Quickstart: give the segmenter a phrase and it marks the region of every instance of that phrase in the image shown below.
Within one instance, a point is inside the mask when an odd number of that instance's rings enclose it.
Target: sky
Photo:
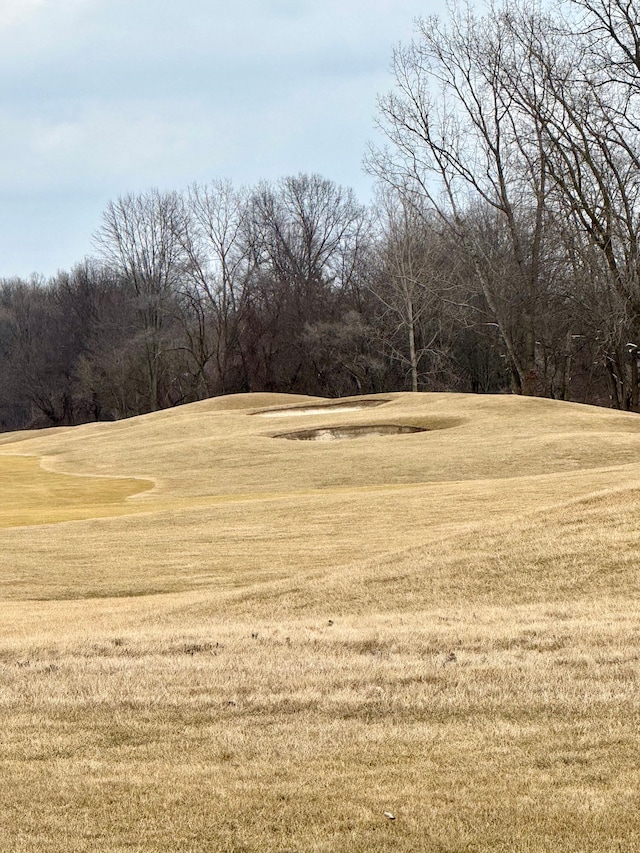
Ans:
[[[443,0],[115,0],[0,0],[0,279],[37,273],[46,277],[73,266],[95,252],[91,241],[107,202],[129,192],[142,192],[152,187],[176,189],[225,177],[240,186],[312,171],[355,190],[362,202],[369,200],[372,182],[361,166],[368,141],[375,141],[376,97],[392,88],[391,59],[394,46],[411,41],[415,18],[441,11]]]

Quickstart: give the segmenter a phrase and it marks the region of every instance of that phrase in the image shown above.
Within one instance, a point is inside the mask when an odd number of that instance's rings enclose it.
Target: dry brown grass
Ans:
[[[0,630],[0,851],[65,851],[256,851],[635,851],[640,848],[640,417],[539,399],[386,394],[389,403],[371,410],[268,419],[251,412],[310,400],[265,394],[224,398],[123,422],[0,437],[0,590],[3,618]],[[317,444],[272,438],[282,432],[337,424],[398,423],[434,428],[428,433]]]

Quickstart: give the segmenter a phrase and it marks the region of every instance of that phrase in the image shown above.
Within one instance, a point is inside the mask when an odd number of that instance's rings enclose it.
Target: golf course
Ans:
[[[640,848],[640,415],[566,402],[507,395],[396,393],[339,399],[260,393],[218,397],[121,421],[0,434],[0,852],[5,853],[404,853],[636,851]]]

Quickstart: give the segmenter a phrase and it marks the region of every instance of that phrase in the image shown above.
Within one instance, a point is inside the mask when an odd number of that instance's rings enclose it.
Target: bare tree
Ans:
[[[304,174],[286,178],[274,185],[262,184],[252,193],[249,208],[247,238],[251,249],[253,265],[249,301],[249,349],[256,379],[252,386],[274,389],[324,391],[324,379],[319,365],[314,363],[307,333],[309,325],[334,323],[357,291],[358,266],[363,237],[366,210],[356,202],[353,192],[319,176]]]
[[[225,393],[243,380],[241,336],[245,315],[250,264],[250,248],[246,239],[246,193],[235,190],[229,181],[218,181],[204,186],[192,185],[187,191],[178,235],[187,263],[182,288],[188,307],[187,333],[191,343],[190,350],[197,368],[198,376],[207,393]]]
[[[444,261],[445,245],[434,228],[433,215],[417,206],[416,199],[412,203],[406,193],[383,186],[378,193],[377,213],[379,229],[377,249],[377,274],[371,277],[370,287],[382,306],[381,326],[385,329],[384,342],[392,357],[408,369],[411,391],[418,391],[425,373],[435,372],[442,361],[448,359],[447,342],[442,332],[445,297],[451,286],[449,277],[453,265]],[[423,363],[429,360],[430,369]]]
[[[567,16],[560,21],[523,2],[501,12],[501,24],[518,43],[528,62],[509,68],[503,83],[521,110],[541,129],[541,144],[554,200],[562,212],[562,219],[573,226],[572,261],[581,256],[583,268],[602,283],[598,303],[591,308],[599,313],[605,330],[601,337],[604,347],[603,358],[612,381],[612,400],[615,405],[639,409],[637,344],[640,339],[640,75],[640,22],[632,4],[619,0],[578,0],[569,7]]]
[[[526,53],[509,30],[500,25],[495,12],[479,19],[468,8],[461,12],[454,10],[448,26],[433,18],[418,22],[415,42],[394,52],[395,91],[380,99],[380,125],[391,146],[370,152],[367,166],[383,181],[397,188],[419,207],[425,198],[473,263],[476,276],[492,318],[499,328],[512,370],[515,390],[525,394],[541,392],[536,348],[547,291],[547,277],[544,269],[546,236],[552,224],[547,163],[543,155],[540,125],[520,107],[504,84],[505,68],[526,61]],[[487,241],[487,230],[495,237]]]
[[[95,236],[95,243],[103,260],[122,276],[133,288],[140,325],[148,383],[148,400],[150,410],[161,408],[161,376],[166,353],[174,347],[165,334],[169,319],[175,315],[174,300],[184,274],[185,258],[183,247],[176,235],[179,231],[182,205],[178,193],[153,190],[137,195],[128,195],[108,204],[102,219],[102,224]]]

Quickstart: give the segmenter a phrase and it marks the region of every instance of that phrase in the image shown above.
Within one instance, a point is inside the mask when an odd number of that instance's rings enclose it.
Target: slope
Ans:
[[[117,423],[2,436],[0,443],[0,592],[4,617],[0,634],[0,714],[4,735],[0,755],[0,849],[11,851],[359,851],[565,851],[636,850],[640,842],[640,694],[638,689],[640,650],[640,420],[639,416],[545,400],[438,394],[391,394],[365,400],[327,401],[278,395],[237,395]],[[358,427],[358,438],[329,441],[287,440],[282,433]],[[363,426],[422,427],[412,434],[365,435]]]

